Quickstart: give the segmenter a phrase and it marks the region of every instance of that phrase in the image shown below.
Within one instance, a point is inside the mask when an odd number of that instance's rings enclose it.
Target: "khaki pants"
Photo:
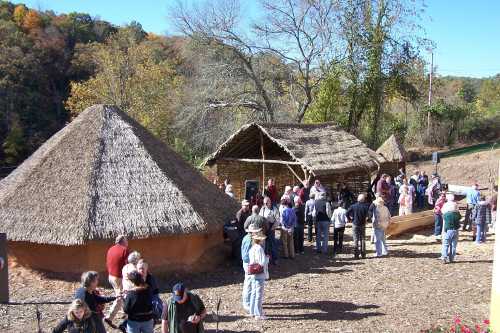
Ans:
[[[294,245],[293,231],[292,233],[287,232],[286,230],[282,230],[281,233],[281,240],[283,244],[284,256],[286,258],[294,258],[295,254]]]
[[[110,311],[107,317],[108,318],[112,321],[113,321],[119,311],[122,309],[123,303],[122,299],[117,298],[113,303],[110,308]],[[112,287],[116,296],[117,296],[121,293],[122,289],[122,278],[115,277],[110,275],[108,278],[108,280]]]

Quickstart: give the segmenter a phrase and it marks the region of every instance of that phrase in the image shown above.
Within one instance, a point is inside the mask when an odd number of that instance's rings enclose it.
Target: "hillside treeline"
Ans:
[[[499,137],[500,76],[482,79],[451,77],[434,77],[433,104],[427,107],[428,67],[418,50],[430,42],[421,37],[422,31],[418,29],[419,14],[413,7],[413,1],[393,0],[300,1],[282,0],[262,3],[262,18],[250,25],[241,18],[241,9],[235,0],[219,0],[188,8],[181,5],[170,9],[170,20],[179,29],[176,36],[161,36],[146,32],[137,21],[120,27],[84,13],[56,14],[50,11],[38,11],[20,4],[0,1],[0,168],[17,166],[46,140],[86,107],[96,103],[116,104],[193,163],[199,162],[239,126],[249,121],[310,122],[333,121],[375,148],[392,133],[396,133],[409,145],[435,144],[444,145],[458,141],[489,140]]]

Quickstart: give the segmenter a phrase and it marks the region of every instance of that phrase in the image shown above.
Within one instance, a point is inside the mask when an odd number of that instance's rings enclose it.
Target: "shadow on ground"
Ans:
[[[377,311],[365,312],[355,312],[361,310],[367,310],[378,309],[380,306],[371,304],[365,305],[359,305],[347,302],[327,301],[320,301],[318,302],[310,303],[304,302],[282,303],[271,303],[263,305],[265,309],[280,309],[280,312],[292,312],[292,314],[286,313],[278,315],[274,314],[267,316],[271,320],[318,320],[325,321],[348,320],[357,320],[374,316],[382,316],[386,314]],[[306,313],[297,313],[301,310],[306,310]],[[321,311],[311,313],[310,310]]]

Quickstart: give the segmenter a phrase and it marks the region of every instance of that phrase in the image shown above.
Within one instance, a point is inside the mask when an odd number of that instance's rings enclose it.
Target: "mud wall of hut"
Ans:
[[[156,273],[170,273],[179,271],[188,272],[202,272],[218,266],[214,263],[222,262],[225,258],[223,247],[223,237],[222,226],[213,232],[202,234],[176,235],[157,237],[153,237],[146,239],[130,239],[129,248],[140,252],[142,256],[149,264],[152,271]],[[114,244],[110,241],[91,241],[87,245],[75,246],[66,246],[39,244],[35,244],[27,242],[8,242],[9,255],[14,263],[22,266],[41,271],[59,273],[78,277],[83,271],[94,270],[106,275],[106,255],[108,248]]]
[[[274,178],[279,193],[283,194],[285,186],[289,185],[291,186],[299,184],[299,180],[289,169],[286,165],[276,164],[265,164],[265,180],[262,179],[262,164],[233,161],[219,161],[204,174],[209,174],[213,177],[217,177],[219,182],[222,182],[228,178],[233,186],[233,191],[237,200],[243,200],[245,193],[245,180],[258,180],[260,188],[262,189],[262,184],[267,185],[267,179]],[[367,191],[370,181],[369,175],[364,169],[359,171],[342,174],[321,175],[317,177],[323,185],[327,187],[333,199],[336,199],[338,193],[337,188],[340,183],[345,183],[355,195]],[[303,178],[304,174],[303,170],[298,166],[294,165],[292,167],[297,175]]]

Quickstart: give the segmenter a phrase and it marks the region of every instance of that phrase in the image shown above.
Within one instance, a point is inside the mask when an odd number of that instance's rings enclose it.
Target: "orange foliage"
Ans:
[[[29,10],[26,14],[24,18],[23,24],[23,28],[29,31],[36,29],[38,29],[42,27],[42,20],[40,16],[37,12],[33,10]]]

